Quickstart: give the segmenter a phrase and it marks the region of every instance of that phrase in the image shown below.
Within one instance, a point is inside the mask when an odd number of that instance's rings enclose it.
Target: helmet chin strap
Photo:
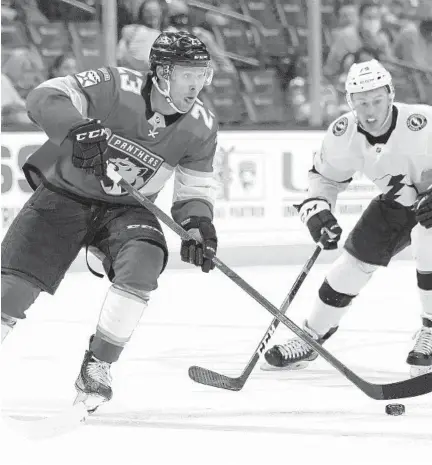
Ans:
[[[183,111],[178,108],[177,107],[174,103],[172,98],[170,94],[170,83],[169,79],[164,78],[167,84],[167,90],[162,90],[157,81],[156,77],[154,76],[153,75],[152,80],[153,84],[159,93],[164,96],[165,99],[168,104],[177,112],[183,114],[187,113],[187,111]]]

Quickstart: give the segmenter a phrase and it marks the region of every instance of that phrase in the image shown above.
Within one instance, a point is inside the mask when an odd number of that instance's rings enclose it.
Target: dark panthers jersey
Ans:
[[[192,215],[212,217],[215,194],[215,183],[213,175],[213,159],[216,147],[217,123],[215,116],[198,100],[187,114],[165,115],[152,111],[150,102],[151,78],[133,70],[119,67],[85,71],[72,76],[48,80],[36,88],[28,100],[29,115],[48,135],[50,140],[30,157],[24,168],[31,186],[36,187],[41,181],[46,185],[79,198],[117,204],[136,205],[136,201],[117,185],[97,180],[93,175],[73,166],[71,154],[72,144],[65,138],[67,131],[60,123],[62,118],[64,99],[68,99],[79,113],[78,117],[98,119],[108,130],[109,135],[107,156],[118,168],[121,175],[145,196],[155,198],[170,177],[175,174],[172,216],[178,221]],[[44,110],[48,104],[50,109],[49,117]]]

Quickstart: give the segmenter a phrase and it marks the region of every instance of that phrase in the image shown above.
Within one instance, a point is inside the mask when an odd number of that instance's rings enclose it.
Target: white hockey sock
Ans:
[[[321,337],[325,335],[332,328],[339,326],[339,322],[348,310],[350,306],[342,307],[334,307],[326,304],[318,297],[315,302],[312,312],[306,323],[308,327],[317,333]]]
[[[422,306],[423,312],[422,316],[432,320],[432,290],[428,290],[420,289],[419,287],[419,294]]]
[[[123,347],[129,340],[138,324],[147,305],[148,297],[146,301],[125,289],[115,285],[112,285],[107,292],[105,300],[101,310],[97,330],[100,334],[104,335],[104,339],[116,345]]]

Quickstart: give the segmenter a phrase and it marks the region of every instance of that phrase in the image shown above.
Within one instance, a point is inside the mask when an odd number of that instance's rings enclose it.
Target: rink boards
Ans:
[[[230,259],[232,264],[266,264],[297,263],[305,259],[309,249],[310,239],[293,206],[305,197],[308,170],[312,167],[314,152],[319,149],[324,131],[220,131],[214,166],[218,183],[215,218],[219,239],[220,258]],[[2,228],[3,234],[31,193],[31,189],[25,179],[21,169],[28,156],[46,141],[46,134],[38,132],[22,133],[2,133]],[[356,177],[344,193],[340,194],[336,212],[344,232],[348,233],[371,199],[378,194],[376,187],[364,177]],[[178,256],[178,238],[166,230],[168,245],[172,252],[169,267],[181,266]],[[166,211],[170,212],[173,182],[172,178],[157,199],[157,204]],[[82,269],[83,260],[81,256],[74,268]],[[335,255],[328,254],[324,259],[333,260]],[[410,257],[406,252],[402,257]]]

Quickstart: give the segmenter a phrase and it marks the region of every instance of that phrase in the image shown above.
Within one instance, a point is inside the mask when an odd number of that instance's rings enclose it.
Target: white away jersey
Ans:
[[[411,206],[416,200],[418,193],[424,192],[432,183],[432,107],[427,105],[417,105],[396,103],[393,112],[393,130],[386,143],[370,143],[364,132],[359,131],[353,113],[346,113],[331,124],[324,138],[321,149],[314,157],[314,167],[309,176],[309,197],[325,197],[334,206],[338,192],[345,189],[354,173],[361,172],[377,186],[387,197],[407,206]]]

